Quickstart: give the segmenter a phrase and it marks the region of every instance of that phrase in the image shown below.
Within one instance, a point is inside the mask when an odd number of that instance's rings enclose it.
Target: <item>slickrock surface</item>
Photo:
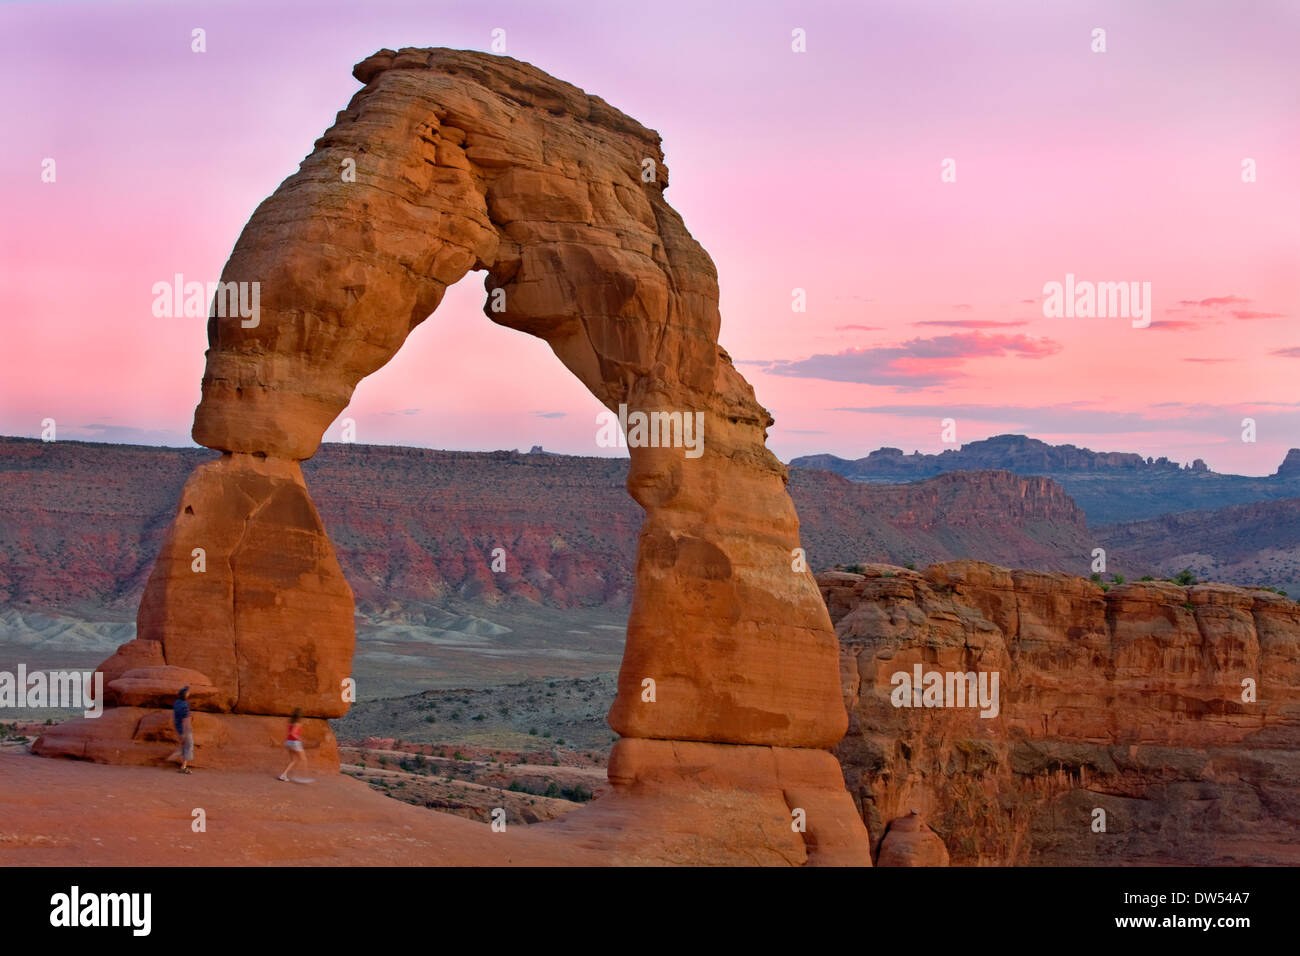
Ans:
[[[470,52],[408,49],[376,53],[353,71],[364,85],[294,174],[258,207],[235,245],[222,281],[260,283],[259,320],[213,317],[194,439],[225,454],[191,476],[139,610],[139,640],[160,642],[165,663],[203,672],[233,714],[335,716],[345,710],[339,692],[353,649],[352,597],[302,482],[298,461],[310,457],[362,378],[389,362],[411,330],[437,307],[447,287],[473,270],[487,270],[485,315],[502,325],[539,336],[606,408],[701,418],[702,455],[690,458],[679,427],[675,447],[631,447],[627,489],[644,510],[625,654],[609,724],[623,737],[746,745],[713,763],[722,789],[761,770],[769,796],[799,783],[786,775],[802,759],[750,764],[745,754],[807,748],[813,764],[842,736],[847,721],[838,691],[836,641],[811,572],[791,570],[799,529],[783,467],[764,445],[771,418],[717,342],[720,322],[716,268],[663,197],[668,178],[657,135],[595,97],[519,61]],[[836,859],[866,862],[866,834],[847,800],[821,803],[822,825],[841,835]],[[698,861],[732,852],[715,825],[721,805],[693,817]],[[38,740],[39,752],[78,754],[78,739],[111,726],[82,724]],[[769,798],[740,812],[757,830],[790,825],[784,805]],[[616,783],[677,766],[633,746]],[[663,785],[653,796],[671,806],[681,788]],[[103,755],[140,743],[137,737],[94,750]],[[194,548],[205,548],[207,571],[194,571]],[[355,183],[340,175],[350,159],[356,166]]]
[[[619,861],[546,832],[545,825],[529,827],[508,816],[505,832],[492,832],[488,825],[415,807],[374,792],[363,783],[337,774],[319,775],[311,785],[280,782],[273,773],[195,771],[189,777],[165,769],[100,765],[38,759],[26,754],[0,751],[0,866],[204,866],[533,865],[608,865]],[[195,809],[204,810],[206,832],[194,832]]]
[[[878,849],[887,822],[918,808],[942,839],[954,864],[1229,863],[1300,863],[1300,606],[1278,595],[1215,584],[1182,587],[1164,582],[1136,582],[1103,589],[1082,578],[961,561],[932,566],[923,573],[871,564],[864,575],[834,572],[818,576],[841,642],[844,689],[851,729],[836,751]],[[999,672],[998,716],[984,719],[974,707],[894,707],[894,673],[930,672]],[[1256,700],[1244,703],[1242,681],[1254,679]],[[1105,810],[1105,832],[1093,832],[1096,808]]]

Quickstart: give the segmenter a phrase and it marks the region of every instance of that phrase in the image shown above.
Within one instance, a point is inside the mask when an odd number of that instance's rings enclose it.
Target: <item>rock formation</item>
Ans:
[[[899,819],[918,809],[942,840],[954,864],[1296,863],[1300,852],[1300,605],[1273,593],[1209,583],[1184,588],[1168,582],[1136,582],[1103,588],[1082,578],[960,561],[932,566],[923,573],[873,564],[862,574],[831,572],[817,576],[841,642],[842,674],[851,727],[836,752],[880,854],[878,864],[905,859],[886,852]],[[999,707],[988,718],[968,706],[909,706],[899,674],[915,675],[930,673],[999,673]]]
[[[223,272],[223,283],[259,283],[259,315],[213,318],[193,438],[224,455],[193,473],[141,604],[138,639],[107,666],[129,681],[141,661],[201,672],[213,687],[204,714],[240,747],[255,739],[259,723],[302,707],[318,737],[332,742],[324,719],[341,714],[353,640],[352,598],[298,470],[348,403],[357,383],[391,359],[413,328],[436,309],[447,287],[473,270],[486,271],[487,317],[504,326],[539,336],[607,409],[702,416],[703,455],[689,458],[681,444],[631,447],[627,490],[645,510],[625,655],[609,723],[621,736],[610,767],[616,798],[601,811],[602,841],[635,858],[732,859],[728,837],[770,835],[756,861],[866,862],[866,837],[829,752],[847,725],[837,681],[837,647],[812,574],[791,570],[799,529],[782,466],[764,446],[769,417],[717,341],[720,321],[715,267],[662,195],[668,181],[658,135],[596,98],[516,60],[447,49],[380,51],[353,70],[364,85],[294,174],[254,211]],[[41,739],[37,750],[107,759],[148,750],[149,713],[122,706],[111,722],[67,725]],[[656,835],[647,820],[672,820],[681,841]],[[790,824],[797,809],[808,812],[806,833]]]
[[[949,865],[949,854],[942,840],[925,822],[919,812],[914,810],[907,815],[891,821],[881,840],[877,865],[883,867],[941,867]]]

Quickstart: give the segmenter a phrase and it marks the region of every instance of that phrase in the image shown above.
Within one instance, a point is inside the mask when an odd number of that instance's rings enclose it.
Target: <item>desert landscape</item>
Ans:
[[[147,903],[205,930],[214,898],[320,926],[466,914],[457,895],[395,872],[400,866],[515,868],[518,878],[486,891],[511,919],[531,888],[577,897],[531,868],[830,867],[839,891],[864,894],[875,921],[913,924],[942,894],[983,912],[1013,896],[1038,914],[1020,933],[1066,935],[1083,926],[1249,927],[1247,873],[1300,867],[1300,414],[1292,398],[1296,272],[1290,116],[1296,16],[1266,3],[1255,20],[1197,7],[1184,36],[1151,8],[869,4],[845,10],[684,6],[559,17],[546,4],[428,11],[201,4],[164,14],[128,0],[71,28],[64,10],[25,2],[0,11],[8,67],[44,86],[18,111],[14,140],[43,160],[16,195],[0,299],[14,316],[0,417],[0,869],[49,928],[125,928],[148,936]],[[32,58],[58,27],[111,38],[112,62],[48,72]],[[197,128],[183,144],[153,129],[182,103]],[[230,885],[177,904],[187,872]],[[1175,922],[1122,924],[1137,905]],[[316,916],[317,900],[361,908]]]
[[[980,469],[891,483],[850,481],[813,467],[791,467],[790,488],[801,517],[801,536],[837,634],[848,732],[835,751],[879,865],[886,834],[921,822],[922,851],[891,849],[884,861],[930,865],[1291,864],[1297,861],[1296,699],[1300,606],[1268,582],[1285,578],[1237,576],[1234,583],[1174,583],[1172,565],[1115,557],[1129,573],[1084,578],[1096,542],[1112,547],[1129,525],[1092,525],[1054,477],[1013,474],[1014,460],[985,458]],[[634,580],[636,525],[623,462],[534,452],[467,453],[327,444],[304,470],[356,601],[358,703],[333,722],[341,772],[393,800],[487,824],[498,806],[510,822],[530,826],[560,818],[610,791],[606,768],[617,736],[608,725]],[[200,451],[0,440],[0,486],[6,490],[5,644],[21,647],[29,667],[90,669],[136,635],[132,617],[186,470],[211,457]],[[889,674],[912,661],[1001,673],[1006,706],[992,721],[950,710],[911,712],[891,707]],[[1286,525],[1269,523],[1270,537],[1224,533],[1225,518],[1192,511],[1139,520],[1184,528],[1177,540],[1210,554],[1255,543],[1275,554],[1286,550]],[[497,542],[527,559],[528,574],[492,573],[488,562],[465,562]],[[46,729],[10,708],[8,756],[21,755]],[[1254,714],[1240,702],[1240,680],[1266,677]],[[1100,844],[1086,825],[1097,806],[1107,810],[1112,838]],[[1090,460],[1083,463],[1097,484],[1109,477]],[[104,573],[99,554],[121,559]],[[1019,571],[978,560],[991,554]]]

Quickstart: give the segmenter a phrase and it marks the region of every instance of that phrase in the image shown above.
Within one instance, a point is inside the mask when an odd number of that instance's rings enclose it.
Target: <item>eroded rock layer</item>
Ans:
[[[1185,587],[1157,581],[1116,584],[1107,591],[1083,578],[962,561],[932,566],[922,573],[887,565],[868,565],[865,574],[830,572],[817,576],[841,642],[842,677],[851,728],[837,750],[852,795],[877,843],[880,864],[891,863],[879,839],[916,810],[942,839],[953,864],[1220,863],[1297,862],[1300,852],[1300,605],[1277,594],[1213,584]],[[911,696],[899,673],[913,677],[919,673],[998,675],[997,708],[988,715],[945,694]]]
[[[488,318],[541,339],[610,411],[666,413],[680,423],[652,446],[631,447],[628,490],[644,510],[626,651],[609,724],[624,737],[744,746],[715,765],[715,780],[753,777],[741,753],[826,751],[847,726],[837,680],[837,647],[812,574],[791,570],[799,530],[783,467],[764,446],[770,417],[718,344],[718,288],[715,267],[662,195],[668,179],[657,135],[599,99],[515,60],[468,52],[408,49],[378,52],[353,70],[364,85],[294,174],[254,211],[224,270],[223,283],[258,283],[259,313],[210,318],[207,363],[193,429],[195,441],[228,454],[195,470],[141,604],[138,644],[157,643],[165,665],[199,671],[212,685],[203,705],[237,715],[283,715],[299,707],[311,718],[337,716],[352,645],[352,599],[298,472],[364,377],[386,364],[452,284],[472,270],[486,271]],[[817,822],[865,845],[866,837],[847,800],[828,804]],[[779,821],[761,820],[796,835],[780,799],[768,799],[745,819],[781,811]],[[638,780],[637,761],[657,749],[625,748],[618,779]],[[769,761],[764,791],[778,795],[791,781]],[[671,802],[676,791],[661,784],[666,762],[651,760],[656,794]],[[698,456],[679,424],[697,422]],[[191,563],[195,548],[204,549],[207,570],[197,573]],[[53,734],[40,747],[54,753]],[[150,659],[157,649],[129,652]]]

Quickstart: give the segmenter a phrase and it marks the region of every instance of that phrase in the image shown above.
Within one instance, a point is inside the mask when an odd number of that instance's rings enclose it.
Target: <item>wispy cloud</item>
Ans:
[[[883,331],[885,327],[880,327],[855,324],[835,326],[835,331],[847,331],[851,330],[862,331]]]
[[[1245,310],[1234,310],[1230,313],[1234,318],[1246,320],[1277,318],[1283,318],[1287,316],[1282,313],[1265,312]]]
[[[567,413],[555,411],[548,412],[534,411],[533,414],[538,417],[548,419],[556,419],[566,417]]]
[[[967,319],[965,320],[925,320],[911,323],[915,326],[931,326],[973,329],[981,329],[1023,327],[1029,324],[1028,320],[1010,320],[1006,321],[992,320]]]
[[[1227,296],[1214,297],[1198,300],[1179,300],[1179,304],[1184,306],[1217,307],[1226,305],[1241,304],[1248,304],[1253,300],[1232,295]]]
[[[897,345],[862,349],[851,349],[831,354],[819,354],[798,360],[772,360],[764,364],[767,372],[785,376],[864,384],[885,385],[906,390],[922,389],[946,383],[962,376],[961,365],[971,359],[1014,356],[1033,359],[1049,357],[1060,351],[1062,345],[1052,340],[1021,335],[989,335],[974,332],[926,338],[915,338]]]

